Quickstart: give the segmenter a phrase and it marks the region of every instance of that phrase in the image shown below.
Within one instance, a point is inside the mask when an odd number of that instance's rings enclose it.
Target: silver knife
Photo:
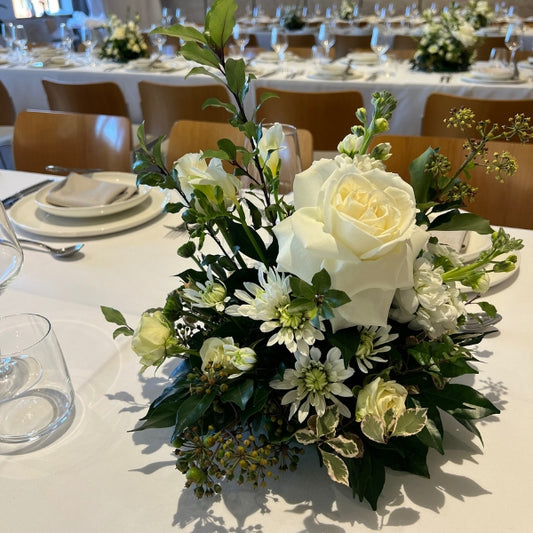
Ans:
[[[53,179],[49,179],[42,181],[23,189],[12,195],[2,200],[2,204],[6,210],[11,207],[20,199],[24,197],[37,191],[43,187],[57,180]]]

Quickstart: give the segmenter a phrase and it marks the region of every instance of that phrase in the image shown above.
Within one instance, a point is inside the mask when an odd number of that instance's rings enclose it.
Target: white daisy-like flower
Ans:
[[[360,333],[360,341],[355,354],[357,365],[360,371],[368,374],[368,370],[373,368],[373,362],[386,362],[387,360],[377,355],[378,354],[390,351],[391,347],[388,343],[398,338],[398,334],[390,334],[391,325],[385,326],[373,326],[369,327],[357,326]]]
[[[354,374],[353,368],[346,368],[339,349],[334,347],[328,351],[325,362],[320,362],[321,354],[320,350],[315,347],[310,350],[310,357],[299,352],[295,354],[296,359],[295,368],[285,370],[282,380],[274,380],[269,383],[272,388],[278,390],[288,390],[281,400],[283,405],[290,404],[289,418],[292,418],[298,411],[298,419],[301,424],[309,415],[312,406],[315,410],[318,416],[323,416],[326,409],[326,399],[332,402],[338,407],[340,415],[350,417],[350,410],[336,397],[353,397],[352,391],[343,382]]]
[[[190,301],[197,307],[202,308],[214,308],[219,312],[223,312],[226,302],[230,299],[227,295],[225,286],[221,283],[215,282],[210,266],[207,272],[208,279],[205,284],[197,281],[193,286],[186,287],[183,291],[183,296]]]
[[[259,328],[263,333],[275,332],[268,340],[267,345],[282,344],[292,353],[299,351],[307,356],[310,347],[318,340],[322,340],[324,336],[321,330],[315,327],[312,322],[313,317],[306,311],[294,311],[290,309],[290,290],[289,278],[274,269],[265,270],[263,266],[258,272],[259,285],[252,283],[244,283],[245,290],[235,290],[235,296],[246,303],[245,304],[229,306],[225,311],[231,316],[243,316],[263,322]]]

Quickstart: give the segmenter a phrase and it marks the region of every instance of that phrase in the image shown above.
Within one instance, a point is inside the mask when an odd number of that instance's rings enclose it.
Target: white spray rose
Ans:
[[[141,359],[143,370],[147,367],[153,365],[158,366],[166,354],[166,349],[167,343],[173,339],[173,328],[160,310],[151,313],[145,312],[142,316],[139,324],[134,332],[131,344],[133,350]]]
[[[370,415],[374,416],[383,422],[385,415],[391,409],[394,418],[397,418],[406,411],[405,402],[407,395],[407,390],[400,384],[392,380],[386,381],[379,377],[368,384],[358,393],[356,407],[356,420],[361,421],[365,416]]]
[[[183,156],[174,163],[174,167],[177,171],[180,185],[186,197],[190,200],[194,190],[197,189],[204,193],[209,199],[214,200],[214,190],[215,186],[220,186],[223,192],[226,205],[231,205],[236,199],[237,192],[240,188],[240,181],[234,176],[226,172],[223,167],[220,159],[212,158],[208,164],[202,157],[202,153],[190,153]]]
[[[309,282],[315,273],[325,268],[331,277],[333,288],[345,291],[351,301],[337,309],[331,324],[335,330],[355,325],[386,325],[390,306],[396,289],[413,287],[413,262],[427,239],[427,233],[415,225],[416,204],[412,188],[397,175],[380,169],[360,170],[348,156],[337,156],[336,160],[322,160],[314,163],[310,168],[295,177],[294,191],[295,213],[273,228],[279,244],[278,263],[281,268]]]

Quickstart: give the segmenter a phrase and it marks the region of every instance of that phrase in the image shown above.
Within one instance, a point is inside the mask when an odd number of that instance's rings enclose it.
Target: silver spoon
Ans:
[[[84,245],[83,243],[79,243],[74,245],[58,248],[53,247],[41,242],[22,238],[18,238],[19,244],[30,246],[43,248],[52,254],[56,258],[64,258],[69,257],[77,253]]]

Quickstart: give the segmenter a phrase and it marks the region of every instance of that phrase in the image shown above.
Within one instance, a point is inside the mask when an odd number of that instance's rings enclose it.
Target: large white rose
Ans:
[[[310,282],[314,274],[325,267],[332,280],[332,287],[346,292],[351,301],[336,310],[332,325],[336,329],[357,325],[385,325],[395,289],[413,287],[413,262],[427,239],[427,233],[415,225],[416,204],[412,188],[397,175],[377,168],[362,171],[348,156],[339,156],[334,160],[322,160],[314,163],[310,168],[296,176],[294,186],[295,213],[273,228],[279,244],[278,264],[280,268]]]
[[[174,167],[178,173],[178,177],[182,190],[189,201],[195,188],[201,190],[209,199],[214,200],[214,190],[215,186],[220,186],[223,192],[226,205],[229,205],[234,202],[236,198],[236,194],[240,187],[240,181],[233,175],[226,172],[223,167],[221,159],[212,158],[208,164],[206,160],[202,158],[202,153],[190,153],[183,156],[174,163]]]
[[[407,395],[407,390],[400,384],[392,380],[386,381],[379,377],[368,384],[358,393],[356,407],[356,420],[360,421],[366,416],[370,415],[374,416],[380,420],[384,420],[386,412],[391,411],[394,418],[397,418],[406,411],[405,402]]]

